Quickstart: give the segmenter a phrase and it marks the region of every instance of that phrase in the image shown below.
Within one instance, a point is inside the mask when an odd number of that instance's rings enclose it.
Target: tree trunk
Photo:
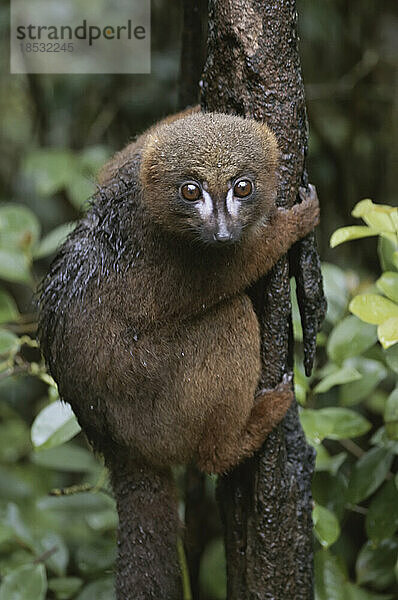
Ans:
[[[313,596],[311,479],[314,465],[314,452],[306,443],[299,421],[296,404],[278,428],[270,434],[261,452],[219,481],[218,495],[225,529],[228,585],[228,600],[270,599],[291,600],[309,599]],[[304,93],[297,44],[295,0],[209,0],[209,19],[208,55],[203,78],[202,109],[236,114],[266,121],[277,136],[280,150],[278,206],[290,206],[296,201],[299,185],[307,185],[304,163],[307,149],[307,126]],[[311,368],[315,346],[315,336],[325,308],[319,264],[313,236],[309,236],[277,264],[269,275],[250,291],[261,327],[263,369],[261,387],[275,388],[285,372],[292,369],[292,338],[289,275],[295,274],[304,331],[305,362],[307,373]]]
[[[198,104],[200,91],[199,84],[203,69],[205,59],[206,45],[207,0],[182,0],[181,5],[183,16],[183,26],[181,40],[180,69],[179,82],[179,107],[181,110],[189,106]]]

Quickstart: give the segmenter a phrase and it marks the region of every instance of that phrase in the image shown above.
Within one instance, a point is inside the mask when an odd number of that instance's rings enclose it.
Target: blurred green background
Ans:
[[[9,2],[0,2],[0,51],[1,71],[0,108],[0,600],[33,600],[48,599],[111,600],[117,516],[102,463],[93,457],[72,416],[58,405],[56,388],[46,374],[35,344],[35,290],[55,251],[95,188],[95,174],[106,159],[156,120],[177,110],[182,15],[180,3],[152,0],[152,75],[9,75]],[[396,0],[297,0],[302,60],[310,123],[309,178],[316,185],[323,212],[318,237],[329,303],[328,317],[320,337],[317,370],[311,380],[305,379],[298,361],[297,387],[306,433],[319,452],[314,486],[316,533],[317,600],[377,600],[397,597],[398,515],[397,477],[393,474],[398,450],[397,344],[384,349],[377,340],[376,324],[366,324],[348,312],[349,301],[361,291],[387,296],[393,304],[398,302],[395,278],[389,288],[373,285],[382,272],[396,273],[394,237],[368,238],[330,249],[329,237],[339,227],[356,222],[350,214],[356,202],[367,197],[378,203],[397,207],[398,135],[398,13]],[[225,578],[221,531],[214,499],[215,480],[206,479],[209,521],[200,574],[200,592],[194,591],[202,600],[225,599]],[[69,488],[63,495],[50,495],[51,490]],[[298,354],[301,334],[297,325]],[[182,489],[183,473],[177,475]]]

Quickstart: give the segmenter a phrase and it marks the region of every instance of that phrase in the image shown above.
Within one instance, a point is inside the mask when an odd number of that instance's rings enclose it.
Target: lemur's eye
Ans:
[[[252,192],[253,190],[253,186],[250,180],[246,179],[240,179],[235,185],[233,191],[235,196],[240,198],[244,198],[249,196]]]
[[[195,201],[199,199],[201,195],[201,191],[199,186],[197,184],[193,183],[186,183],[181,186],[180,191],[181,194],[184,199],[188,201]]]

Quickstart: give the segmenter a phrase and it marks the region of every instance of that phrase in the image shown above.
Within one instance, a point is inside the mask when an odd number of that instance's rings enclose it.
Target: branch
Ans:
[[[228,580],[228,600],[307,599],[312,597],[312,505],[310,484],[314,463],[314,452],[306,443],[298,418],[297,406],[293,406],[281,425],[271,433],[259,454],[220,480],[218,492],[225,528]],[[294,0],[282,0],[276,3],[257,0],[210,0],[208,56],[203,79],[202,109],[243,115],[266,121],[277,136],[280,148],[279,187],[277,202],[280,206],[290,206],[296,201],[299,185],[306,182],[304,163],[307,150],[307,124],[303,84],[297,47],[296,8]],[[293,365],[290,309],[289,262],[285,256],[270,273],[249,292],[259,319],[262,338],[261,350],[263,367],[261,387],[273,388]],[[312,362],[316,331],[324,309],[318,258],[314,246],[314,240],[312,236],[297,249],[294,257],[304,329],[307,370]]]

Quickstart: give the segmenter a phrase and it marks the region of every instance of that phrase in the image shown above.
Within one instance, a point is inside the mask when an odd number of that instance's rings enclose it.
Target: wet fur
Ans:
[[[62,247],[44,282],[40,305],[40,339],[42,348],[63,399],[71,403],[83,428],[98,449],[102,450],[116,443],[138,459],[160,467],[195,460],[205,471],[224,472],[259,448],[267,434],[283,416],[292,398],[289,385],[275,393],[274,404],[270,392],[254,401],[260,370],[260,344],[258,323],[250,301],[243,290],[266,273],[294,242],[308,233],[319,221],[316,195],[288,211],[274,207],[276,148],[274,137],[265,126],[252,121],[221,115],[194,114],[151,130],[115,158],[102,173],[102,184],[89,211]],[[226,162],[214,172],[208,165],[223,159],[215,143],[217,135],[232,135],[228,147],[236,149],[236,162],[253,136],[246,160],[248,164],[264,148],[263,163],[250,166],[258,172],[260,197],[255,226],[238,245],[226,248],[199,246],[173,231],[173,214],[159,188],[161,176],[169,184],[175,175],[175,164],[181,154],[178,144],[171,145],[170,156],[159,158],[156,147],[170,140],[180,141],[185,126],[187,139],[205,144],[203,161],[194,168],[208,171],[208,179],[233,174],[237,166]],[[238,133],[246,146],[239,147]],[[159,226],[162,210],[165,227]],[[192,159],[193,147],[186,160]]]
[[[245,289],[266,273],[293,243],[312,230],[320,218],[315,190],[303,195],[304,202],[287,211],[274,207],[277,148],[274,136],[264,125],[224,115],[182,114],[156,126],[116,156],[104,167],[92,206],[59,251],[41,288],[39,333],[41,347],[63,399],[71,404],[81,425],[96,449],[102,451],[110,471],[120,519],[116,593],[119,600],[180,599],[181,595],[177,550],[178,516],[170,465],[195,461],[204,472],[223,473],[257,450],[271,429],[282,419],[293,397],[290,381],[255,395],[260,373],[260,341],[258,321]],[[182,169],[206,177],[213,194],[226,194],[225,180],[242,164],[256,177],[256,196],[243,209],[239,223],[230,223],[242,236],[239,243],[224,248],[202,242],[213,223],[201,223],[189,207],[175,208],[176,178]],[[184,140],[189,141],[189,152],[182,151]]]

